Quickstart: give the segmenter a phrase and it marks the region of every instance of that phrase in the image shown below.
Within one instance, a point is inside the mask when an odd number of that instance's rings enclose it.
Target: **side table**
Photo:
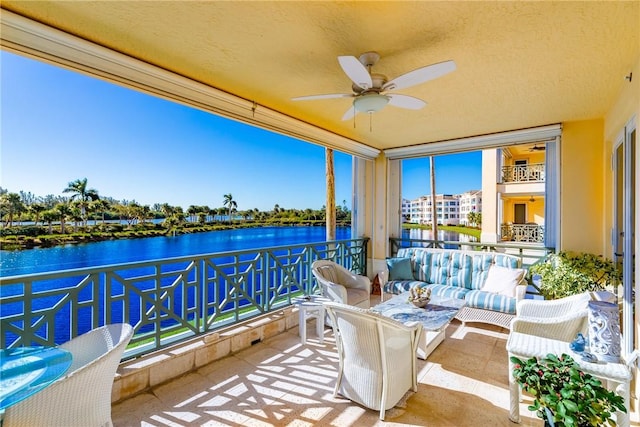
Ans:
[[[594,363],[586,362],[570,350],[569,343],[511,331],[507,343],[507,349],[509,360],[510,415],[510,421],[520,423],[519,405],[520,397],[520,387],[513,377],[513,364],[510,360],[511,355],[523,359],[534,357],[544,357],[550,353],[559,355],[564,353],[572,356],[583,371],[601,379],[609,389],[613,389],[624,398],[627,413],[616,412],[616,422],[619,427],[630,427],[629,409],[630,383],[632,376],[628,367],[622,363],[606,363],[602,362]]]
[[[320,295],[313,295],[309,296],[293,298],[292,303],[296,305],[299,311],[299,332],[302,344],[306,344],[307,334],[307,320],[315,318],[316,324],[316,332],[320,343],[323,343],[324,335],[324,327],[325,311],[323,302],[330,300]]]

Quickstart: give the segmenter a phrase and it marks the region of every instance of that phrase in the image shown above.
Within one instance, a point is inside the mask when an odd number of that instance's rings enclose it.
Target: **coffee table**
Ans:
[[[409,293],[405,292],[394,297],[371,308],[371,310],[398,321],[405,323],[413,321],[420,322],[423,326],[423,332],[418,345],[417,356],[422,359],[426,359],[431,352],[444,340],[446,328],[459,311],[465,304],[464,299],[450,298],[445,298],[437,296],[432,296],[429,304],[424,308],[418,308],[408,301]]]

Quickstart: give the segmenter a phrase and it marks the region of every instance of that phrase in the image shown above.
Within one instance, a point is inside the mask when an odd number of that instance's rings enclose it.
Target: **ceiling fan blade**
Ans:
[[[355,56],[339,56],[338,60],[343,70],[352,81],[358,86],[365,90],[370,88],[373,86],[373,82],[368,70]]]
[[[450,60],[419,68],[399,76],[385,84],[382,88],[382,90],[387,90],[402,89],[423,83],[430,80],[440,77],[453,71],[456,69],[456,65],[454,61]]]
[[[354,96],[353,94],[320,94],[318,95],[313,95],[297,97],[291,98],[292,101],[311,100],[322,99],[345,98],[350,98]]]
[[[413,97],[405,95],[399,94],[388,94],[386,95],[389,99],[388,104],[397,107],[416,110],[423,108],[427,103],[420,99]]]
[[[353,118],[357,113],[358,112],[353,105],[345,112],[345,113],[342,118],[343,121],[345,121]]]

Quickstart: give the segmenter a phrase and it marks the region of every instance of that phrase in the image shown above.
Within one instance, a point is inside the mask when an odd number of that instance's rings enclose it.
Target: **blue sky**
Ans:
[[[136,201],[141,204],[168,203],[186,208],[190,205],[222,206],[224,194],[231,193],[240,210],[250,209],[271,210],[276,203],[285,208],[321,208],[325,203],[325,164],[323,147],[275,134],[40,62],[3,52],[0,56],[1,72],[2,119],[0,161],[0,186],[12,192],[26,191],[39,196],[60,195],[69,182],[83,178],[103,196]],[[480,152],[461,155],[436,157],[437,193],[457,193],[481,187]],[[428,158],[403,161],[403,197],[414,198],[429,192]],[[336,203],[351,205],[351,156],[335,151]]]

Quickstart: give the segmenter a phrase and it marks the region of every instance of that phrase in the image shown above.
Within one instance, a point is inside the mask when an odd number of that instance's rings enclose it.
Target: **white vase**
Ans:
[[[619,363],[621,350],[620,339],[619,310],[617,304],[601,301],[592,301],[588,302],[589,310],[589,351],[593,354],[601,361],[615,363]]]

